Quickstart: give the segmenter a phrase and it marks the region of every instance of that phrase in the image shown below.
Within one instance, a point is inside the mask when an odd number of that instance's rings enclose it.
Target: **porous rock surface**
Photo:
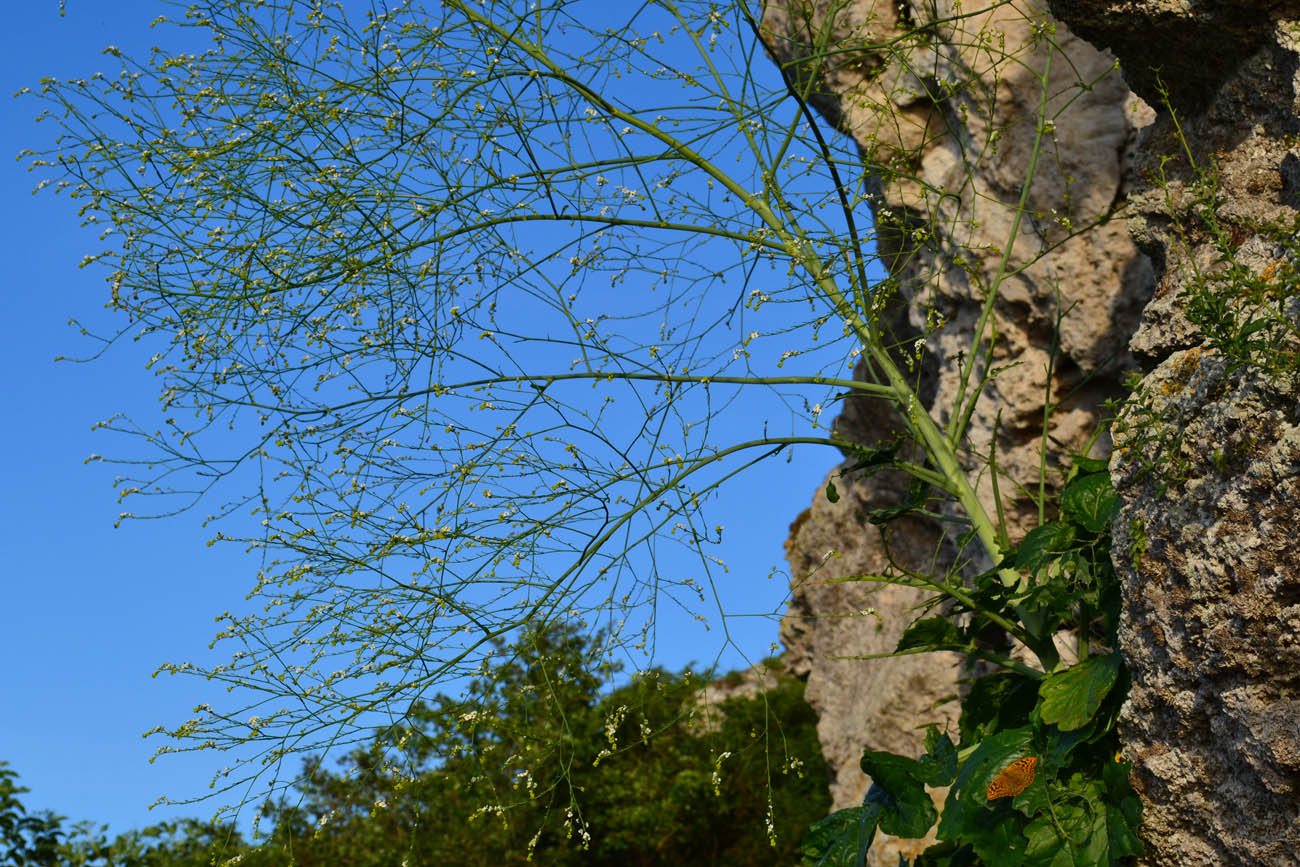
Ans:
[[[1133,782],[1144,803],[1145,863],[1156,865],[1283,865],[1300,863],[1300,586],[1300,533],[1295,532],[1300,490],[1300,407],[1294,387],[1280,389],[1250,368],[1231,369],[1220,355],[1197,348],[1175,353],[1145,379],[1127,420],[1140,423],[1118,435],[1112,471],[1125,504],[1115,525],[1116,559],[1126,600],[1120,641],[1134,681],[1121,720],[1125,757],[1134,764]]]
[[[1127,79],[1160,112],[1135,153],[1135,183],[1129,206],[1134,235],[1156,264],[1159,287],[1132,346],[1151,371],[1118,424],[1112,470],[1123,505],[1116,522],[1115,564],[1125,593],[1121,645],[1134,680],[1120,730],[1144,807],[1145,863],[1155,865],[1284,865],[1300,863],[1300,531],[1300,387],[1293,373],[1262,370],[1214,350],[1185,315],[1200,280],[1225,268],[1223,250],[1205,220],[1193,216],[1208,178],[1217,197],[1213,218],[1237,265],[1275,285],[1295,282],[1295,269],[1278,238],[1258,231],[1261,225],[1291,226],[1300,202],[1300,53],[1300,3],[1272,0],[1209,0],[1193,3],[1126,0],[1053,0],[1053,8],[1080,32],[1117,52]],[[1300,307],[1294,289],[1278,288],[1284,320],[1300,331]],[[1228,292],[1229,283],[1210,281],[1213,291]],[[1273,350],[1295,351],[1284,342]]]
[[[1050,428],[1055,462],[1067,450],[1082,449],[1095,428],[1103,401],[1120,394],[1119,379],[1133,365],[1126,344],[1153,289],[1152,270],[1119,218],[1097,226],[1125,199],[1125,161],[1151,110],[1131,97],[1110,56],[1076,37],[1035,4],[967,4],[962,14],[947,0],[916,2],[767,0],[764,14],[765,42],[792,76],[814,76],[816,108],[856,140],[864,160],[877,167],[870,190],[882,258],[902,289],[891,323],[901,341],[926,335],[921,397],[939,423],[948,423],[958,390],[959,372],[986,297],[1000,271],[1035,140],[1040,93],[1048,94],[1043,149],[993,311],[995,366],[1011,365],[992,381],[967,433],[971,450],[986,455],[997,429],[997,463],[1019,483],[1037,483],[1045,396],[1058,403]],[[884,570],[891,556],[916,568],[945,569],[936,557],[939,529],[921,520],[888,524],[888,540],[863,518],[870,509],[900,504],[908,481],[883,474],[839,486],[842,500],[832,505],[821,492],[793,525],[787,547],[795,594],[781,632],[793,669],[808,676],[807,698],[819,712],[822,746],[835,775],[832,790],[836,809],[859,803],[870,782],[857,767],[864,747],[918,755],[927,722],[954,729],[957,696],[962,662],[944,654],[879,661],[845,658],[892,651],[922,593],[897,587],[829,580]],[[877,443],[892,431],[891,409],[854,398],[836,424],[837,433],[857,442]],[[1013,538],[1034,525],[1029,501],[1010,496],[1006,506]],[[1048,61],[1043,27],[1055,28],[1053,60],[1046,90],[1036,74]],[[819,65],[810,34],[824,31],[837,50]],[[898,847],[872,847],[875,863],[897,864]],[[981,498],[993,508],[988,475],[977,479]],[[1058,355],[1050,364],[1057,316],[1060,320]],[[938,232],[917,236],[915,229],[930,226]]]

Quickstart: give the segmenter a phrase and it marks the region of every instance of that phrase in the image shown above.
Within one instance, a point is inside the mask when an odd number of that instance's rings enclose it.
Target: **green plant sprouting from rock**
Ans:
[[[937,842],[911,863],[921,865],[1115,864],[1139,853],[1140,805],[1128,782],[1128,765],[1121,760],[1115,722],[1126,692],[1126,676],[1116,642],[1121,601],[1110,558],[1110,526],[1117,504],[1104,461],[1075,456],[1054,519],[1031,531],[999,566],[1027,577],[1023,593],[1007,589],[993,569],[953,588],[938,586],[929,576],[890,574],[856,579],[908,584],[935,591],[933,603],[942,613],[920,618],[906,630],[893,654],[952,651],[999,665],[972,678],[963,697],[957,741],[932,727],[926,738],[927,753],[918,759],[867,749],[861,767],[874,780],[861,806],[838,811],[813,827],[803,843],[806,865],[861,865],[878,830],[895,836],[921,838],[934,833]],[[1071,661],[1047,673],[1017,661],[1011,654],[1009,624],[1028,616],[1058,636],[1072,638]],[[990,786],[1014,763],[1032,758],[1032,780],[1003,798]],[[946,788],[940,815],[931,793]]]
[[[1202,444],[1186,442],[1182,402],[1189,389],[1227,387],[1226,375],[1243,369],[1260,376],[1280,394],[1292,388],[1300,368],[1300,281],[1295,265],[1300,227],[1295,217],[1264,220],[1224,217],[1224,198],[1213,153],[1199,157],[1186,137],[1179,115],[1162,90],[1173,150],[1160,156],[1144,178],[1156,193],[1169,220],[1163,234],[1171,284],[1161,291],[1177,292],[1179,312],[1189,325],[1185,339],[1160,376],[1143,384],[1136,375],[1130,382],[1132,392],[1115,424],[1115,440],[1133,478],[1154,477],[1161,491],[1187,483]],[[1224,474],[1254,447],[1252,435],[1246,430],[1239,440],[1212,445],[1211,464]],[[1246,238],[1255,238],[1251,249],[1242,249]]]

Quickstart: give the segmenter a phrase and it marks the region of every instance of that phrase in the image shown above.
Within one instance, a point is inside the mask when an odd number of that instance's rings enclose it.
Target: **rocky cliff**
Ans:
[[[1295,376],[1236,363],[1185,314],[1189,291],[1213,299],[1222,286],[1205,276],[1228,271],[1222,238],[1245,273],[1282,288],[1295,273],[1280,225],[1300,203],[1294,3],[1055,0],[1050,4],[768,0],[763,17],[769,49],[787,68],[817,79],[816,108],[854,140],[876,176],[872,196],[881,256],[903,289],[893,314],[898,331],[918,335],[942,321],[927,341],[922,394],[937,420],[946,421],[988,288],[1003,278],[993,310],[995,376],[968,432],[973,466],[995,446],[1004,490],[1037,484],[1043,441],[1052,461],[1084,447],[1127,371],[1146,373],[1138,398],[1122,418],[1112,467],[1125,508],[1116,523],[1115,559],[1126,590],[1123,647],[1134,681],[1123,730],[1145,812],[1149,864],[1293,863],[1296,858],[1300,714],[1296,688],[1300,617],[1300,546],[1293,532],[1300,475]],[[935,560],[940,528],[918,521],[879,529],[861,519],[867,509],[900,502],[907,481],[879,475],[854,483],[837,504],[820,495],[792,526],[788,547],[795,592],[782,636],[819,712],[837,808],[859,802],[868,782],[857,766],[863,747],[917,754],[925,722],[951,723],[963,665],[956,658],[850,659],[893,649],[918,591],[826,580],[878,571],[891,559],[920,567]],[[851,439],[875,442],[891,430],[885,408],[851,400],[836,428]],[[1284,344],[1296,305],[1255,292],[1247,303],[1273,306],[1275,346]],[[1189,225],[1206,173],[1213,166],[1209,209],[1218,231]],[[1035,525],[1028,496],[1009,509],[1013,535]],[[1014,216],[1032,166],[1024,219],[1013,234]],[[901,848],[882,847],[876,863],[895,863]],[[1040,115],[1045,143],[1034,165],[1033,145]],[[1043,439],[1045,397],[1055,409]],[[1094,456],[1110,450],[1105,437],[1092,446]]]
[[[1160,111],[1134,155],[1134,187],[1127,209],[1136,240],[1156,264],[1158,289],[1132,345],[1150,370],[1119,422],[1112,468],[1124,506],[1114,526],[1126,610],[1121,642],[1134,680],[1120,728],[1144,804],[1149,863],[1167,865],[1300,864],[1300,535],[1300,384],[1295,377],[1300,311],[1295,264],[1297,209],[1300,205],[1300,3],[1239,0],[1187,4],[1053,0],[1053,10],[1091,40],[1115,50],[1130,86]]]

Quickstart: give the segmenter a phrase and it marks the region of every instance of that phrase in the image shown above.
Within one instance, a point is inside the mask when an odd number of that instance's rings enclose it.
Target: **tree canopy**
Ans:
[[[252,842],[232,824],[186,818],[120,834],[110,840],[90,822],[69,827],[58,816],[28,817],[18,800],[13,771],[4,770],[0,820],[9,864],[135,867],[197,867],[213,863],[331,865],[456,864],[460,865],[549,864],[651,865],[669,863],[729,865],[794,862],[803,829],[829,809],[828,772],[817,741],[815,713],[802,699],[803,684],[783,673],[778,658],[758,681],[735,672],[712,687],[747,683],[765,688],[705,702],[699,692],[708,675],[649,670],[611,691],[603,688],[611,673],[593,652],[598,645],[572,625],[521,639],[517,655],[474,683],[463,696],[441,696],[412,708],[403,724],[372,732],[372,740],[329,767],[320,755],[309,757],[294,787],[260,809],[260,838]]]

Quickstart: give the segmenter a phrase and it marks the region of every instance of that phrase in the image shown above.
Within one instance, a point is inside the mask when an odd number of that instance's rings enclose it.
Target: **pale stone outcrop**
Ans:
[[[870,510],[898,505],[909,483],[901,474],[890,472],[853,485],[837,482],[841,499],[833,504],[821,493],[793,524],[786,551],[794,583],[792,601],[780,631],[790,672],[808,679],[805,699],[819,712],[818,734],[832,774],[833,809],[860,804],[870,782],[858,766],[864,747],[919,756],[926,724],[954,731],[957,718],[956,695],[964,661],[954,654],[912,655],[886,661],[846,658],[892,650],[915,613],[912,609],[928,595],[918,590],[860,582],[832,583],[837,579],[883,572],[893,560],[910,568],[932,569],[939,536],[932,523],[906,518],[891,524],[888,554],[878,532],[864,517]],[[849,401],[852,408],[841,420],[840,431],[872,442],[893,429],[889,413],[865,401]],[[892,840],[872,846],[872,863],[896,865],[900,853],[910,858],[926,845]]]
[[[1035,138],[1042,85],[1037,75],[1051,53],[1044,146],[993,310],[995,367],[1010,365],[993,380],[967,434],[972,451],[986,455],[997,429],[997,461],[1012,479],[1028,485],[1037,479],[1045,396],[1057,404],[1050,426],[1054,462],[1069,450],[1083,448],[1099,420],[1102,402],[1120,394],[1119,379],[1133,365],[1126,346],[1154,286],[1150,263],[1138,251],[1121,219],[1104,222],[1126,198],[1125,164],[1139,128],[1151,119],[1150,109],[1130,95],[1110,56],[1078,38],[1034,4],[965,5],[961,15],[953,2],[767,0],[764,33],[772,54],[797,76],[820,75],[814,106],[857,141],[864,160],[875,167],[871,189],[882,258],[901,287],[902,297],[891,314],[895,334],[909,345],[941,316],[944,326],[928,335],[921,397],[938,421],[946,424],[954,407],[960,370],[987,293],[1001,269]],[[788,544],[795,594],[782,634],[795,668],[807,672],[809,701],[820,711],[823,747],[836,775],[833,790],[836,808],[859,802],[869,782],[857,767],[863,747],[919,754],[924,723],[953,724],[955,704],[933,705],[959,693],[960,662],[950,657],[910,657],[882,662],[835,658],[891,651],[921,595],[916,591],[826,580],[883,569],[891,554],[911,565],[944,570],[937,527],[920,521],[890,524],[888,554],[878,529],[863,519],[868,509],[899,504],[908,483],[901,478],[879,475],[841,487],[842,500],[832,505],[820,493],[792,528]],[[875,443],[891,431],[890,409],[855,399],[835,427],[843,436]],[[1028,499],[1011,496],[1007,506],[1013,537],[1033,526]],[[835,49],[819,72],[813,65],[812,33],[827,32]],[[992,507],[988,474],[978,478],[982,498]],[[894,849],[876,852],[878,863],[898,863]],[[1056,334],[1058,356],[1049,366]]]
[[[1033,478],[1052,327],[1064,309],[1051,395],[1063,403],[1050,431],[1062,450],[1080,445],[1126,367],[1148,371],[1121,422],[1112,467],[1123,505],[1113,550],[1125,597],[1121,645],[1134,682],[1120,727],[1144,809],[1145,863],[1155,865],[1300,864],[1300,414],[1297,377],[1235,364],[1209,347],[1185,313],[1190,281],[1224,266],[1222,252],[1191,218],[1198,167],[1217,169],[1217,221],[1230,235],[1237,264],[1278,281],[1295,280],[1296,256],[1257,227],[1291,219],[1300,207],[1300,3],[1295,0],[1049,0],[1054,19],[1039,16],[1032,4],[997,4],[990,10],[947,2],[767,2],[764,19],[772,54],[809,74],[812,34],[824,27],[835,47],[819,77],[815,106],[858,142],[865,160],[877,167],[874,205],[884,258],[904,291],[892,320],[901,339],[916,338],[936,310],[947,324],[929,339],[922,398],[941,422],[951,413],[957,365],[998,265],[1027,165],[1048,35],[1058,47],[1049,88],[1053,127],[994,314],[1000,339],[993,363],[1022,362],[994,382],[969,434],[973,451],[985,452],[997,426],[999,463],[1017,480]],[[863,746],[917,753],[922,722],[951,720],[951,705],[933,709],[930,701],[956,692],[957,660],[911,658],[883,663],[835,659],[890,650],[916,597],[904,591],[825,581],[874,569],[888,560],[878,532],[861,519],[864,510],[901,500],[904,481],[879,475],[845,486],[836,505],[819,495],[792,528],[789,546],[796,593],[783,632],[795,668],[806,672],[828,759],[836,770],[836,807],[853,804],[867,785],[856,765]],[[915,522],[891,527],[889,550],[916,566],[937,551],[937,528]],[[884,411],[854,402],[836,427],[846,437],[874,442],[891,429]],[[1117,218],[1073,238],[1058,216],[1079,227],[1109,212]],[[1300,330],[1300,302],[1293,299],[1283,316]],[[894,863],[898,849],[885,849],[875,863]],[[1025,530],[1027,514],[1013,509],[1015,530]],[[937,226],[937,236],[917,238],[913,229]],[[1124,78],[1107,68],[1117,55]]]

